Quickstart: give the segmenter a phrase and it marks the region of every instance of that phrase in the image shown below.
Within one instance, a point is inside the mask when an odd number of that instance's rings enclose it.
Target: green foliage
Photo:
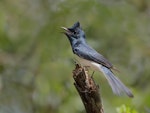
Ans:
[[[117,113],[138,113],[136,110],[129,107],[125,105],[123,105],[121,106],[116,109],[117,111]]]
[[[145,107],[149,109],[150,103],[150,90],[149,92],[150,85],[149,81],[150,77],[150,53],[149,48],[150,36],[149,32],[150,28],[149,15],[149,10],[150,4],[149,0],[119,0],[121,1],[113,0],[82,0],[20,0],[2,0],[0,3],[0,112],[5,113],[64,113],[74,113],[79,112],[81,113],[85,110],[73,84],[72,71],[74,68],[73,55],[67,38],[62,33],[61,26],[69,27],[73,25],[76,21],[80,21],[81,24],[86,33],[88,43],[105,56],[122,72],[120,73],[116,73],[123,82],[133,91],[135,98],[130,100],[128,97],[120,97],[113,95],[113,94],[105,78],[101,77],[101,74],[96,72],[94,78],[99,85],[102,93],[102,97],[106,113],[116,113],[115,107],[124,104],[130,107],[124,106],[119,107],[119,113],[126,111],[133,112],[134,110],[129,106],[133,106],[140,113],[145,111]]]

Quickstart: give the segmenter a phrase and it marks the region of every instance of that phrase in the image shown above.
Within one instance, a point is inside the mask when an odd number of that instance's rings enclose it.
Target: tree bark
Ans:
[[[84,68],[80,67],[77,63],[76,66],[76,67],[74,71],[73,72],[73,77],[75,81],[75,83],[74,84],[81,98],[86,110],[86,113],[104,113],[101,97],[100,93],[99,92],[99,86],[95,84],[95,82],[93,78],[91,77],[93,76],[88,75],[88,71],[85,66]]]

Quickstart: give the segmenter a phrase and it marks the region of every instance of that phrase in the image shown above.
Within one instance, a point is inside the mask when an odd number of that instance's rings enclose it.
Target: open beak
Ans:
[[[71,34],[71,32],[68,28],[64,27],[60,27],[64,30],[66,31],[62,32],[67,35],[67,34]]]
[[[60,27],[66,31],[67,31],[69,30],[65,27]]]

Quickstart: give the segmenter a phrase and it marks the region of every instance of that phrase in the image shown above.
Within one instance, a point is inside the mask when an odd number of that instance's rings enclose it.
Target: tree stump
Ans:
[[[80,64],[76,64],[75,70],[73,70],[73,77],[75,81],[74,84],[78,92],[85,107],[86,111],[86,113],[104,113],[101,97],[99,90],[99,86],[95,84],[95,82],[91,75],[88,74],[88,70],[84,66],[83,68],[78,65]]]

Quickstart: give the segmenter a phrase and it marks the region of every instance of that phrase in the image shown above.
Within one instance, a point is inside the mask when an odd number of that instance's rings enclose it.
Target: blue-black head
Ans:
[[[72,43],[74,43],[78,41],[86,42],[85,41],[85,34],[81,27],[79,22],[76,22],[73,26],[69,28],[63,27],[61,28],[65,30],[64,34],[67,36],[72,46]]]

